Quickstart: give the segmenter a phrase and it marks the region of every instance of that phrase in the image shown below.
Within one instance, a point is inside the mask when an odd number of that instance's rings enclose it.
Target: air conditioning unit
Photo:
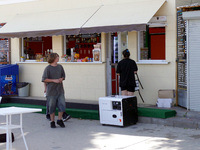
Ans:
[[[148,22],[151,23],[157,23],[166,22],[167,21],[167,17],[165,16],[156,16],[152,17],[152,19]]]
[[[99,100],[99,107],[100,123],[103,125],[108,125],[125,126],[135,124],[138,120],[137,100],[136,96],[123,96],[115,95],[117,96],[100,97]]]

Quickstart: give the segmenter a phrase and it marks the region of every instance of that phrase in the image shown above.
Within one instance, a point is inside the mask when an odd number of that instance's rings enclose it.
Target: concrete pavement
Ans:
[[[196,129],[200,129],[200,112],[194,111],[189,111],[184,108],[178,107],[173,107],[171,108],[161,108],[164,109],[171,109],[176,111],[177,113],[175,117],[173,117],[165,119],[156,118],[146,117],[139,117],[139,122],[142,123],[155,124],[169,126],[174,127],[185,128]],[[151,108],[156,108],[158,107],[152,106],[148,106]],[[147,105],[146,107],[148,107]]]
[[[66,128],[62,128],[58,127],[54,129],[50,129],[50,122],[45,119],[45,114],[34,113],[30,114],[23,114],[23,127],[29,150],[132,150],[136,149],[147,150],[157,150],[155,149],[164,150],[200,150],[199,142],[200,138],[200,129],[189,129],[173,127],[161,125],[142,123],[138,123],[134,125],[122,128],[114,126],[102,126],[99,122],[99,120],[85,120],[77,119],[73,118],[66,122],[65,121]],[[19,129],[15,129],[11,131],[15,134],[15,140],[13,144],[13,150],[26,150]],[[6,143],[0,143],[0,150],[6,150]],[[0,126],[5,122],[5,117],[0,116]],[[13,119],[13,123],[18,122],[19,116],[15,116]],[[0,130],[0,134],[6,131]]]

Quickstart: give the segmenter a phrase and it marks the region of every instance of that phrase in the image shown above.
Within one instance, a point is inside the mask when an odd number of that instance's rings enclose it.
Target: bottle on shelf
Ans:
[[[29,60],[29,54],[27,54],[26,57],[27,60]]]
[[[71,62],[75,61],[74,60],[74,48],[71,48]]]

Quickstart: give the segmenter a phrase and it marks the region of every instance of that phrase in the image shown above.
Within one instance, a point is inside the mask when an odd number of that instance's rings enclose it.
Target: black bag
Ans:
[[[0,134],[0,143],[2,143],[6,142],[6,133],[2,134]],[[15,134],[11,133],[12,137],[12,142],[14,142],[14,135]]]

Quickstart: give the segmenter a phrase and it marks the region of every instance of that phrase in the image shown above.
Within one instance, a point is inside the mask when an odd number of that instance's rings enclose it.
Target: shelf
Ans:
[[[90,65],[95,64],[103,64],[103,62],[59,62],[57,63],[68,64],[92,64]],[[26,62],[16,62],[16,64],[40,64],[38,63],[42,64],[46,64],[49,62],[35,62],[37,61],[33,62],[35,61],[30,62],[24,61]]]
[[[21,126],[19,125],[7,125],[9,126],[5,125],[2,125],[1,127],[0,125],[0,129],[5,129],[3,130],[10,129],[14,129],[21,128]]]
[[[26,42],[45,42],[43,41],[31,41],[23,40]]]
[[[10,62],[0,62],[0,64],[8,64]]]
[[[93,50],[95,48],[90,47],[86,47],[84,48],[77,48],[75,49],[83,50],[87,49],[88,50]]]
[[[93,45],[94,44],[98,44],[96,43],[90,43],[84,42],[86,43],[75,43],[78,44],[82,45],[86,44]]]

